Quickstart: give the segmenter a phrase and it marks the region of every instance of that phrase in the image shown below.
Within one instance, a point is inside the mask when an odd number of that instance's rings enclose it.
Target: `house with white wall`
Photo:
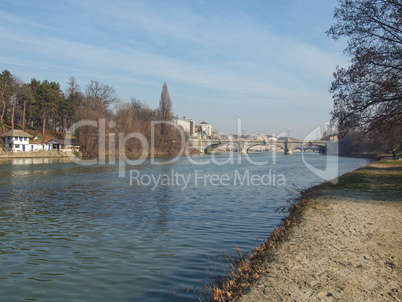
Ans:
[[[5,144],[8,149],[13,151],[14,152],[21,152],[28,151],[29,147],[29,138],[32,138],[33,136],[21,130],[12,130],[7,132],[2,135],[5,139]]]
[[[44,151],[49,151],[49,147],[47,144],[35,143],[30,143],[30,140],[33,136],[21,130],[16,130],[14,129],[3,134],[2,136],[5,140],[5,144],[8,149],[14,152],[21,152]]]

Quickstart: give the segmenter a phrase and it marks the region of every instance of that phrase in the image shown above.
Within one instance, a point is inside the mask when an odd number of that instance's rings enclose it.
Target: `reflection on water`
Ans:
[[[29,165],[44,164],[65,163],[69,163],[73,162],[67,157],[64,157],[62,158],[20,158],[4,159],[0,159],[0,165],[8,164],[15,165]]]
[[[248,251],[271,232],[282,216],[274,211],[286,201],[286,189],[280,186],[226,185],[202,185],[190,182],[187,188],[166,184],[158,186],[153,191],[150,186],[136,185],[130,186],[129,172],[125,178],[118,178],[118,165],[81,166],[63,159],[35,159],[4,160],[0,165],[0,266],[0,289],[2,298],[7,301],[28,299],[42,301],[180,301],[191,300],[195,297],[188,288],[201,288],[206,277],[206,269],[214,265],[218,273],[222,268],[215,256],[225,252],[232,252],[235,245]],[[321,181],[305,168],[300,156],[277,156],[275,166],[269,153],[251,154],[255,159],[268,159],[270,164],[263,166],[254,166],[244,161],[240,164],[218,166],[214,165],[196,166],[184,157],[171,165],[154,166],[147,162],[140,166],[129,167],[149,176],[169,175],[173,170],[184,175],[193,175],[197,169],[203,174],[235,175],[235,171],[249,171],[254,175],[266,173],[271,169],[285,176],[287,185],[310,186]],[[340,170],[344,172],[369,163],[363,159],[340,159]],[[312,154],[308,156],[309,163],[321,169],[325,168],[325,157]],[[193,161],[204,161],[206,157],[194,157]]]

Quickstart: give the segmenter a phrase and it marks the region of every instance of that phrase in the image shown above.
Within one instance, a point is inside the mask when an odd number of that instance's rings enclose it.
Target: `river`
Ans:
[[[217,256],[225,252],[233,253],[236,246],[247,252],[268,236],[284,215],[274,211],[284,204],[288,196],[287,189],[294,187],[309,187],[324,181],[306,166],[305,161],[320,171],[328,167],[327,157],[313,153],[297,154],[290,156],[272,153],[253,153],[248,158],[236,155],[232,161],[226,153],[212,158],[208,155],[174,160],[168,158],[155,160],[166,165],[159,165],[148,160],[139,165],[125,167],[124,178],[119,162],[85,166],[61,159],[13,159],[0,161],[0,293],[2,301],[194,301],[208,276],[206,272],[221,273],[223,266]],[[339,157],[336,164],[340,175],[370,163],[368,159],[346,158]]]

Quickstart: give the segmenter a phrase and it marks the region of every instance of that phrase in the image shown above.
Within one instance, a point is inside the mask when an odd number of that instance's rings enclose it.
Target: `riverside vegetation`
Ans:
[[[75,127],[72,133],[80,146],[83,157],[107,156],[112,154],[117,155],[123,151],[128,155],[135,156],[140,155],[144,147],[138,139],[127,139],[124,143],[121,147],[116,139],[115,150],[109,150],[109,143],[105,144],[105,154],[99,154],[99,145],[108,138],[121,134],[125,137],[129,134],[134,132],[143,135],[149,144],[148,151],[153,144],[155,154],[174,154],[178,152],[181,141],[178,131],[168,124],[159,123],[152,129],[152,121],[163,121],[170,122],[173,116],[172,103],[166,82],[163,86],[158,108],[152,109],[144,103],[133,98],[127,104],[118,98],[115,90],[111,86],[94,81],[89,81],[83,92],[74,77],[69,78],[67,89],[63,92],[59,83],[46,80],[40,81],[33,78],[29,83],[25,83],[9,71],[5,69],[0,75],[0,132],[4,133],[11,129],[18,128],[39,136],[39,140],[45,140],[50,138],[63,138],[67,131],[76,123],[80,121],[95,121],[97,126],[87,125]],[[101,120],[105,126],[104,132],[100,134]]]
[[[230,264],[230,271],[224,276],[218,276],[208,288],[210,292],[209,301],[265,301],[281,299],[285,300],[318,300],[324,297],[330,297],[343,300],[354,299],[378,299],[393,301],[401,298],[401,255],[400,250],[401,238],[397,231],[400,227],[402,210],[401,204],[402,188],[402,161],[391,161],[386,159],[341,176],[336,184],[327,182],[312,188],[300,190],[299,196],[290,198],[288,206],[281,209],[290,213],[268,238],[248,255],[242,255],[240,250],[236,248],[236,256],[225,255]],[[350,281],[351,275],[356,280]]]

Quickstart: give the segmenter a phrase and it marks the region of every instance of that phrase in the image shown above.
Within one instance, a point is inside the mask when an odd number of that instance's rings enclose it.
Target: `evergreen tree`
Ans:
[[[169,92],[168,93],[168,88],[166,83],[164,83],[163,88],[161,94],[161,98],[159,104],[160,121],[171,121],[172,119],[172,104]],[[161,135],[165,134],[167,128],[165,124],[161,123]]]
[[[31,82],[31,88],[33,92],[34,100],[33,108],[34,116],[35,120],[39,120],[42,127],[42,135],[45,135],[46,123],[51,120],[55,129],[57,126],[58,112],[57,110],[62,102],[63,102],[64,96],[60,88],[59,83],[54,82],[50,82],[46,80],[42,82],[32,79]]]

